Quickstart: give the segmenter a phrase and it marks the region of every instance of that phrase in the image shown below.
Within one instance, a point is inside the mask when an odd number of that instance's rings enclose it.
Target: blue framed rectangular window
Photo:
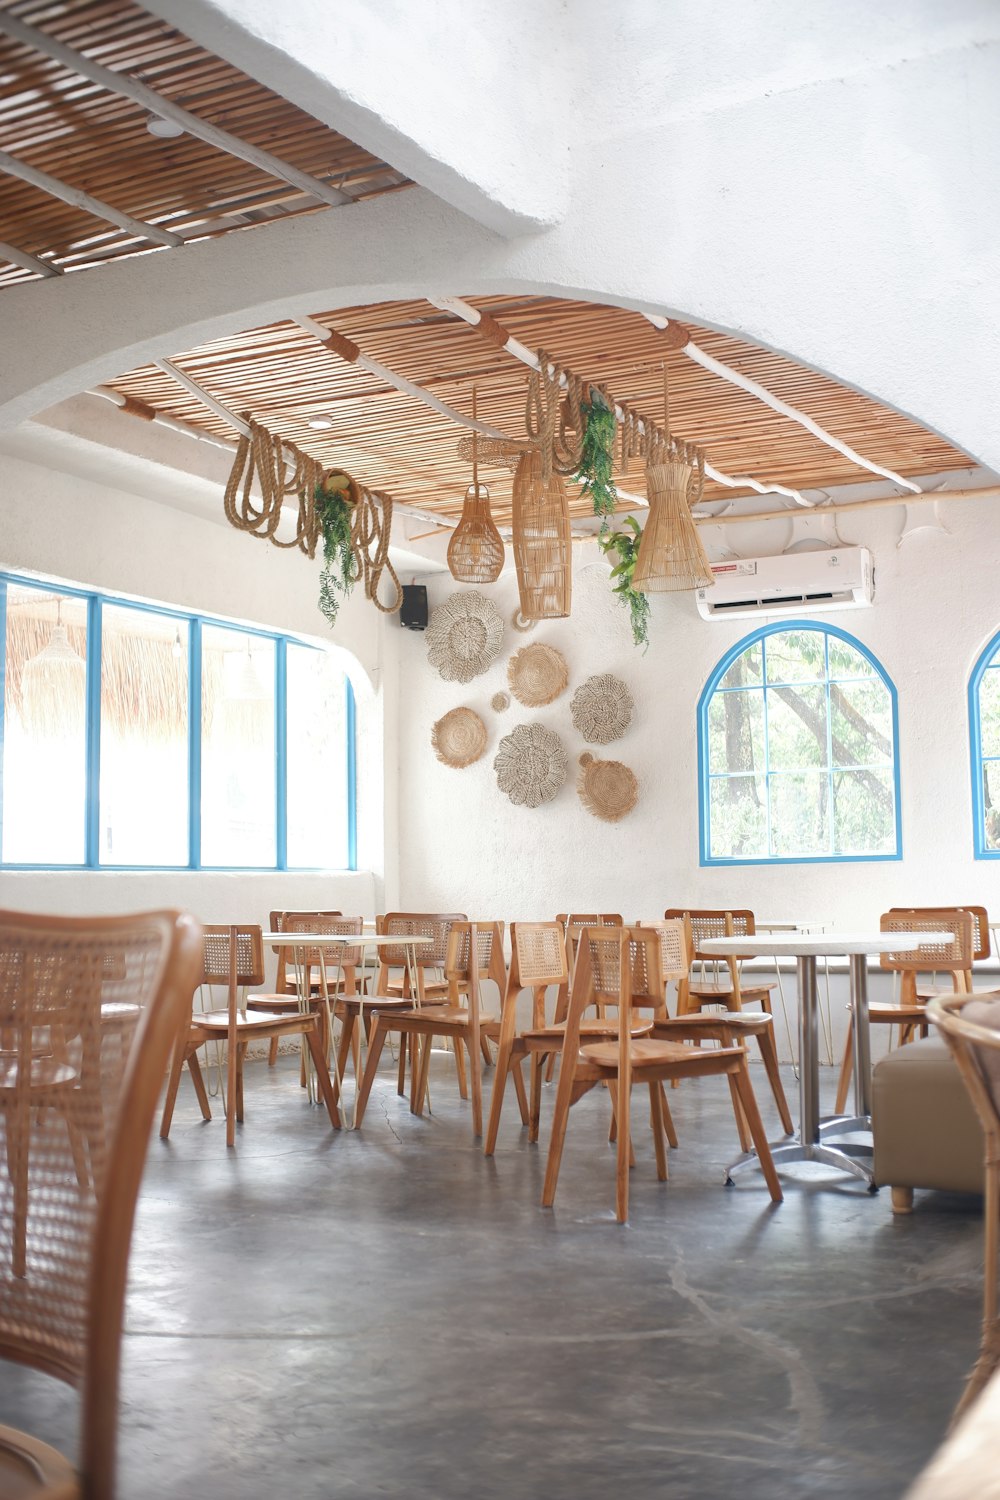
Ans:
[[[799,620],[767,625],[736,644],[715,667],[698,704],[698,731],[701,864],[808,863],[853,860],[899,860],[902,855],[898,753],[898,714],[895,688],[880,664],[858,640],[835,627]]]
[[[337,655],[307,641],[214,618],[15,575],[0,575],[0,867],[8,869],[310,869],[356,868],[354,694]]]
[[[969,708],[974,847],[975,859],[1000,859],[1000,632],[989,643],[976,662],[969,684]]]

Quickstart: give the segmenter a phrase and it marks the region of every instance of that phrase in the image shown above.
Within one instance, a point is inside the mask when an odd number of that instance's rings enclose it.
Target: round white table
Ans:
[[[832,1138],[871,1129],[870,1079],[871,1075],[867,978],[867,960],[870,955],[906,951],[953,942],[953,934],[946,931],[775,934],[761,937],[736,936],[701,940],[701,950],[711,955],[748,957],[767,956],[794,956],[797,961],[799,1000],[799,1128],[797,1138],[774,1143],[770,1149],[775,1164],[814,1161],[840,1168],[873,1186],[873,1173],[866,1160],[872,1155],[870,1142],[827,1143]],[[851,996],[854,1013],[854,1114],[820,1119],[819,1091],[817,959],[845,955],[849,957]],[[747,1167],[760,1166],[755,1152],[740,1157],[729,1169],[726,1180]]]

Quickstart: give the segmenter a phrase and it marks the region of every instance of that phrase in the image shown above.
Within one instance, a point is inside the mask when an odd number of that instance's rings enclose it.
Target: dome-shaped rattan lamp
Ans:
[[[447,560],[450,572],[457,581],[480,584],[496,581],[502,571],[504,560],[504,544],[491,516],[489,490],[478,481],[478,434],[473,427],[473,482],[467,489],[460,521],[450,540],[447,551]],[[473,422],[477,419],[476,391],[473,387]]]

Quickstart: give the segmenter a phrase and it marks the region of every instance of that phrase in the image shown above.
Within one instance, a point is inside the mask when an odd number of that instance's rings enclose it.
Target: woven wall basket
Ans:
[[[628,814],[638,802],[638,782],[631,769],[619,761],[598,759],[585,751],[579,758],[580,770],[577,781],[578,794],[584,807],[595,816],[605,821],[616,822]]]
[[[607,744],[621,737],[630,726],[634,710],[634,703],[629,689],[625,683],[611,674],[598,674],[587,679],[575,693],[571,703],[571,713],[574,725],[587,743]]]
[[[508,663],[508,680],[514,696],[525,706],[540,707],[551,703],[565,691],[569,678],[566,660],[557,649],[541,643],[533,643],[519,650]]]
[[[443,679],[465,683],[487,670],[499,653],[503,638],[504,622],[492,602],[484,596],[471,590],[455,594],[432,612],[426,636],[429,663],[436,668]]]
[[[644,527],[634,573],[634,588],[642,593],[688,590],[709,586],[715,582],[690,509],[690,494],[696,477],[693,467],[678,460],[647,466],[647,491],[649,502],[649,514]]]
[[[566,488],[561,475],[553,473],[547,485],[543,480],[542,452],[534,448],[523,455],[514,476],[512,507],[512,544],[518,580],[521,614],[526,619],[562,618],[571,615],[572,541]]]
[[[487,744],[487,731],[483,720],[469,707],[459,707],[446,714],[433,725],[431,738],[433,747],[439,760],[446,765],[455,768],[464,768],[481,758]]]
[[[507,692],[499,691],[492,696],[491,701],[491,707],[496,713],[505,712],[510,706],[511,698]]]
[[[540,724],[521,724],[501,740],[494,764],[498,786],[512,803],[533,808],[553,799],[566,779],[568,761],[566,753],[558,736]]]

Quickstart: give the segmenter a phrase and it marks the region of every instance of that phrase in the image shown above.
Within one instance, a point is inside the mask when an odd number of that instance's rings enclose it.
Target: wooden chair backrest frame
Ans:
[[[965,911],[970,913],[973,919],[973,950],[971,955],[973,963],[989,959],[992,954],[991,933],[987,909],[982,906],[961,904],[954,907],[922,908],[891,908],[890,911],[907,911],[915,913],[938,912],[945,910]]]
[[[631,1034],[629,1020],[633,1009],[653,1009],[655,1015],[666,1016],[665,991],[661,974],[662,962],[659,934],[652,927],[623,927],[619,929],[593,927],[584,929],[579,943],[570,991],[562,1065],[575,1071],[580,1049],[582,1020],[587,1007],[596,1004],[612,1004],[618,1007],[618,1061],[620,1078],[631,1077]]]
[[[449,986],[449,1004],[460,1006],[464,995],[471,1016],[477,1020],[482,1010],[481,982],[488,978],[496,984],[501,1000],[505,992],[507,973],[503,955],[504,923],[485,920],[480,922],[454,922],[450,928],[444,973]],[[473,959],[474,953],[478,958],[478,962]]]
[[[922,931],[947,930],[954,934],[953,941],[945,945],[929,944],[908,952],[899,950],[880,955],[880,968],[901,973],[901,999],[904,1004],[916,1003],[916,977],[921,972],[950,972],[957,994],[968,991],[972,964],[974,920],[970,911],[956,908],[897,909],[883,913],[880,919],[881,932],[918,933]]]
[[[452,923],[469,921],[466,913],[435,913],[389,912],[378,918],[377,931],[382,934],[389,935],[432,937],[432,944],[416,946],[412,951],[412,963],[418,969],[443,969],[446,962],[448,939]],[[390,968],[409,967],[408,949],[401,944],[399,948],[387,945],[380,950],[380,968],[383,973]]]
[[[127,968],[134,976],[132,998],[136,1011],[135,1027],[117,1076],[116,1108],[107,1110],[101,1181],[85,1192],[74,1188],[72,1196],[79,1206],[62,1209],[60,1242],[85,1259],[78,1332],[64,1339],[34,1330],[30,1313],[21,1304],[13,1277],[0,1301],[0,1354],[60,1378],[81,1389],[80,1466],[86,1500],[113,1500],[121,1338],[128,1262],[136,1202],[152,1122],[168,1061],[189,1023],[193,994],[203,967],[201,931],[193,917],[170,910],[106,918],[64,918],[0,911],[0,954],[48,952],[56,976],[70,953],[92,950],[93,989],[76,975],[77,1002],[100,1009],[102,952],[124,951]],[[80,1219],[76,1238],[67,1234],[73,1216]],[[29,1276],[20,1281],[36,1306],[40,1299],[31,1298]]]
[[[277,957],[275,990],[277,994],[294,993],[294,985],[289,984],[287,977],[287,969],[288,949],[283,945],[271,948]],[[302,912],[285,912],[272,910],[269,914],[269,925],[272,932],[283,931],[282,919],[304,916]],[[341,910],[330,910],[316,913],[315,916],[336,918],[342,916]]]
[[[665,986],[672,982],[679,985],[688,980],[692,959],[692,938],[690,921],[687,917],[667,919],[661,922],[637,922],[636,926],[650,929],[658,933],[661,947],[662,976]]]
[[[721,959],[716,955],[705,954],[699,950],[699,941],[707,937],[755,936],[756,930],[754,913],[748,909],[667,909],[664,914],[664,920],[684,919],[689,924],[691,963],[706,961],[716,965],[723,964],[728,971],[730,987],[734,996],[733,1008],[739,1010],[742,1004],[741,955],[728,955]],[[682,986],[689,982],[682,980]]]
[[[545,1023],[544,1004],[546,992],[551,986],[561,990],[569,982],[565,934],[561,921],[544,922],[515,922],[511,924],[511,954],[503,1000],[502,1014],[506,1016],[509,1007],[514,1007],[521,992],[530,988],[533,998],[533,1025],[537,1027]]]
[[[345,917],[340,913],[295,911],[271,914],[279,918],[278,926],[274,930],[285,932],[312,932],[346,936],[363,934],[365,920],[361,917]],[[362,948],[336,944],[329,947],[317,945],[305,949],[301,959],[307,971],[305,978],[308,985],[311,981],[313,969],[319,971],[321,980],[325,981],[331,969],[335,976],[339,971],[355,969],[362,961]],[[286,951],[283,944],[280,951]]]

